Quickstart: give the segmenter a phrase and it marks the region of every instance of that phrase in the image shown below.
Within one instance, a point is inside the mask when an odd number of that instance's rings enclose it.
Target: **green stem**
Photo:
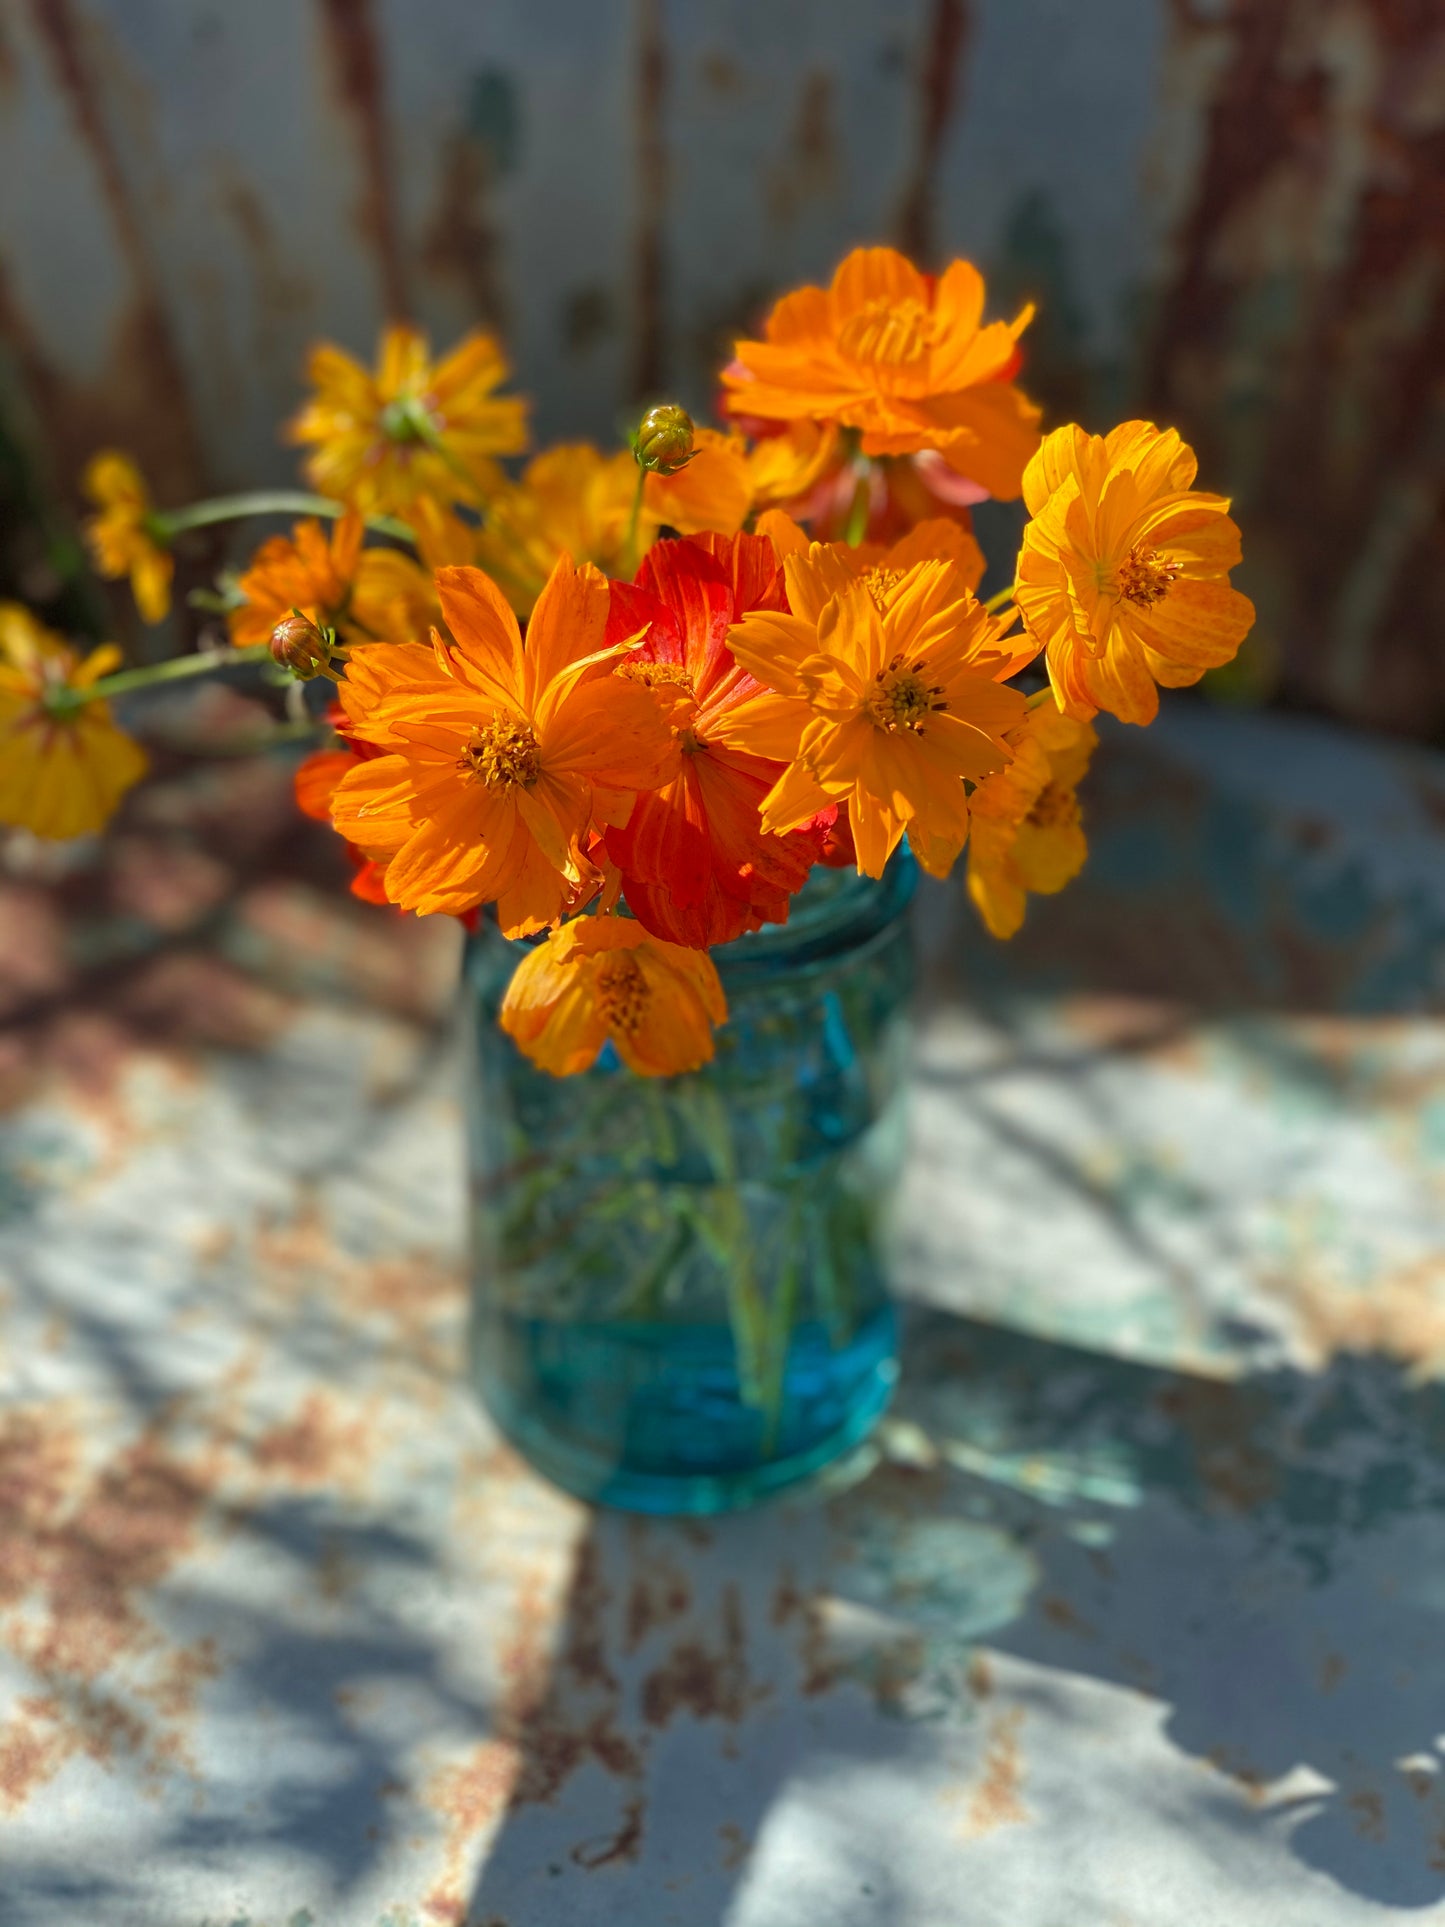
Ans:
[[[1011,584],[982,602],[982,608],[989,613],[997,613],[1013,603],[1014,593],[1014,586]]]
[[[297,490],[247,492],[198,502],[176,510],[154,510],[149,518],[158,540],[168,543],[176,534],[230,520],[278,514],[311,515],[335,520],[347,513],[347,505],[334,499]],[[407,542],[415,542],[414,532],[408,523],[387,515],[366,516],[365,527]]]
[[[636,572],[640,559],[637,551],[640,521],[648,472],[639,463],[636,484],[625,535],[623,549],[627,574],[629,578]]]
[[[844,534],[844,540],[848,546],[856,548],[861,544],[866,533],[871,504],[870,472],[865,463],[859,477]]]
[[[83,688],[67,688],[62,695],[52,697],[48,706],[58,711],[70,711],[92,701],[106,699],[216,671],[220,668],[267,660],[270,655],[269,645],[261,644],[245,648],[228,648],[197,653],[172,659],[156,664],[117,672]]]

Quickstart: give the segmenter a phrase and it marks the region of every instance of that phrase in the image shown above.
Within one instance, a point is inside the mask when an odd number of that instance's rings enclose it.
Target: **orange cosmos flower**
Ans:
[[[159,623],[169,611],[174,562],[167,548],[156,537],[151,498],[137,465],[128,455],[112,450],[96,454],[86,466],[81,487],[100,511],[85,524],[85,535],[98,571],[108,579],[129,576],[138,611],[147,623]]]
[[[1010,938],[1023,923],[1027,893],[1054,894],[1079,872],[1088,854],[1075,793],[1098,743],[1092,724],[1060,713],[1046,691],[1041,702],[1035,699],[1022,725],[1008,736],[1015,757],[1005,770],[985,779],[969,798],[972,821],[967,874],[968,893],[993,936]]]
[[[613,584],[609,636],[647,632],[643,643],[615,673],[618,678],[646,682],[671,701],[671,718],[680,749],[680,768],[671,783],[638,795],[625,823],[606,830],[607,854],[621,871],[627,903],[646,930],[674,942],[705,948],[787,917],[789,897],[805,882],[836,809],[824,803],[825,822],[781,836],[764,833],[759,807],[783,771],[783,764],[742,749],[754,717],[777,705],[758,680],[738,666],[726,642],[730,623],[753,609],[785,610],[783,575],[771,543],[760,536],[711,534],[657,544],[645,560],[632,587]]]
[[[638,471],[630,451],[608,457],[589,443],[563,444],[535,456],[527,465],[519,481],[503,489],[489,504],[485,527],[472,533],[456,517],[451,518],[452,561],[463,560],[454,547],[469,538],[475,547],[472,558],[496,579],[517,614],[528,616],[560,555],[569,555],[575,563],[593,562],[605,572],[620,567]]]
[[[985,570],[985,559],[969,528],[950,518],[939,517],[919,522],[889,545],[868,541],[855,546],[827,544],[829,566],[843,569],[856,579],[893,580],[920,561],[944,560],[953,568],[952,582],[975,592]],[[806,555],[811,547],[807,534],[783,511],[765,511],[758,519],[758,534],[768,536],[781,560],[790,554]]]
[[[520,453],[527,447],[526,402],[492,392],[509,376],[510,368],[494,336],[473,332],[439,362],[431,362],[426,335],[400,324],[384,331],[375,373],[336,346],[324,342],[312,350],[307,369],[317,392],[287,427],[289,441],[314,446],[304,471],[315,489],[367,511],[405,515],[419,498],[481,505],[504,484],[495,456]]]
[[[1176,432],[1129,421],[1101,439],[1072,424],[1048,436],[1024,475],[1024,496],[1032,519],[1025,529],[1014,596],[1024,621],[1047,655],[1049,673],[1060,708],[1084,720],[1105,709],[1128,722],[1148,724],[1158,712],[1157,685],[1184,686],[1233,658],[1254,620],[1253,604],[1228,584],[1228,572],[1240,559],[1240,535],[1225,498],[1192,490],[1197,460]]]
[[[859,872],[878,877],[906,830],[914,854],[931,875],[946,876],[966,840],[970,820],[965,782],[977,783],[1007,765],[1012,753],[1006,739],[1026,713],[1022,694],[999,685],[1035,653],[1004,634],[1009,618],[990,618],[971,593],[956,564],[939,558],[896,570],[876,566],[858,579],[845,551],[815,545],[784,560],[790,614],[756,611],[728,634],[735,658],[778,695],[774,707],[761,713],[746,738],[758,753],[790,756],[790,765],[763,803],[763,829],[786,832],[846,798]]]
[[[83,691],[120,665],[121,653],[113,644],[96,649],[82,659],[63,639],[38,623],[28,610],[17,604],[0,604],[0,823],[25,828],[44,838],[65,839],[100,831],[110,819],[124,794],[143,776],[148,766],[144,751],[112,721],[109,705],[100,698],[76,705],[66,702],[68,693]]]
[[[706,952],[657,940],[636,923],[613,915],[576,918],[551,934],[521,961],[509,985],[500,1012],[500,1024],[533,1063],[559,1077],[588,1070],[609,1040],[628,1069],[643,1076],[665,1076],[696,1069],[714,1056],[713,1028],[727,1020],[726,1000],[715,968]]]
[[[723,373],[734,413],[774,420],[832,422],[860,431],[862,453],[881,456],[938,450],[951,467],[1002,499],[1017,497],[1024,467],[1038,445],[1038,411],[1013,384],[1018,338],[1033,314],[1026,306],[1012,322],[983,325],[984,281],[970,262],[956,261],[937,279],[925,276],[892,248],[854,249],[839,266],[828,290],[809,285],[782,298],[767,319],[764,341],[738,341],[735,363]]]
[[[759,423],[760,432],[745,454],[752,511],[789,507],[808,499],[825,477],[836,469],[842,457],[842,439],[833,423],[818,423],[804,419],[785,424]]]
[[[560,558],[531,618],[525,650],[516,618],[496,584],[478,568],[452,567],[438,572],[438,595],[455,645],[382,644],[353,651],[339,694],[352,736],[388,752],[344,774],[332,800],[332,823],[349,842],[387,857],[388,900],[420,913],[464,911],[494,900],[504,935],[525,935],[552,923],[596,882],[581,848],[593,817],[594,791],[632,792],[666,780],[676,753],[663,713],[644,685],[614,679],[609,667],[626,645],[607,645],[608,582],[590,565],[580,569]],[[598,795],[598,810],[626,809],[632,799]]]
[[[399,550],[377,547],[363,549],[363,517],[353,510],[334,524],[329,535],[319,520],[309,518],[295,525],[291,535],[272,536],[257,549],[238,586],[246,601],[227,616],[232,644],[242,647],[268,642],[275,625],[296,609],[322,627],[334,627],[345,642],[391,638],[404,639],[426,632],[436,603],[430,574]]]

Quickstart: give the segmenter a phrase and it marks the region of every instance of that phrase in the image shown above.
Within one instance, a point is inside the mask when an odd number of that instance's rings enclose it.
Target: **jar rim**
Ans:
[[[879,879],[817,865],[792,902],[786,923],[769,924],[714,949],[711,954],[725,987],[757,976],[819,963],[863,946],[898,919],[910,904],[918,883],[918,865],[905,842],[894,854]]]

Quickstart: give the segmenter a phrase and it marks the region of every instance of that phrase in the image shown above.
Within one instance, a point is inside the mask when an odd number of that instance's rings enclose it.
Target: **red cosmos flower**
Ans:
[[[705,533],[655,544],[630,585],[612,584],[608,642],[648,629],[644,642],[615,674],[645,681],[672,703],[672,718],[682,753],[681,773],[670,785],[638,795],[624,827],[606,830],[607,854],[621,872],[626,903],[648,932],[665,940],[699,948],[726,942],[770,922],[786,921],[789,897],[802,886],[833,824],[836,809],[781,837],[761,831],[759,805],[786,765],[733,746],[741,712],[754,724],[780,701],[735,662],[727,643],[728,628],[751,609],[787,609],[784,580],[773,545],[763,536]]]
[[[334,793],[343,776],[359,762],[386,754],[382,748],[343,736],[341,748],[313,752],[297,768],[294,780],[296,801],[303,815],[329,824]],[[384,905],[388,902],[384,886],[385,865],[349,842],[345,849],[356,871],[350,886],[351,893],[364,901]],[[333,705],[329,715],[334,725],[344,720],[338,706]]]
[[[315,752],[304,759],[295,772],[294,787],[298,807],[305,816],[329,824],[331,820],[332,802],[341,779],[360,761],[375,759],[387,753],[383,747],[350,737],[345,728],[346,718],[338,705],[332,704],[327,714],[341,741],[338,748]],[[384,853],[379,860],[348,841],[344,849],[355,870],[349,892],[364,902],[390,907],[385,888],[385,871],[390,852]],[[457,918],[466,930],[474,932],[479,927],[480,913],[474,909]]]

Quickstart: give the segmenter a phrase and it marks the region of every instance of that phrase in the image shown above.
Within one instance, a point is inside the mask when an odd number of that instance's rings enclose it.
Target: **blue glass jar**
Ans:
[[[586,1499],[646,1513],[706,1513],[747,1505],[824,1467],[864,1437],[886,1406],[896,1375],[895,1321],[880,1260],[883,1222],[900,1168],[913,949],[905,913],[917,876],[905,849],[879,882],[820,867],[794,901],[790,919],[713,952],[730,1004],[712,1064],[670,1080],[637,1078],[607,1048],[591,1072],[559,1080],[531,1066],[494,1021],[521,947],[486,928],[468,944],[464,979],[470,1051],[467,1080],[473,1258],[472,1371],[482,1399],[503,1431],[552,1480]]]

